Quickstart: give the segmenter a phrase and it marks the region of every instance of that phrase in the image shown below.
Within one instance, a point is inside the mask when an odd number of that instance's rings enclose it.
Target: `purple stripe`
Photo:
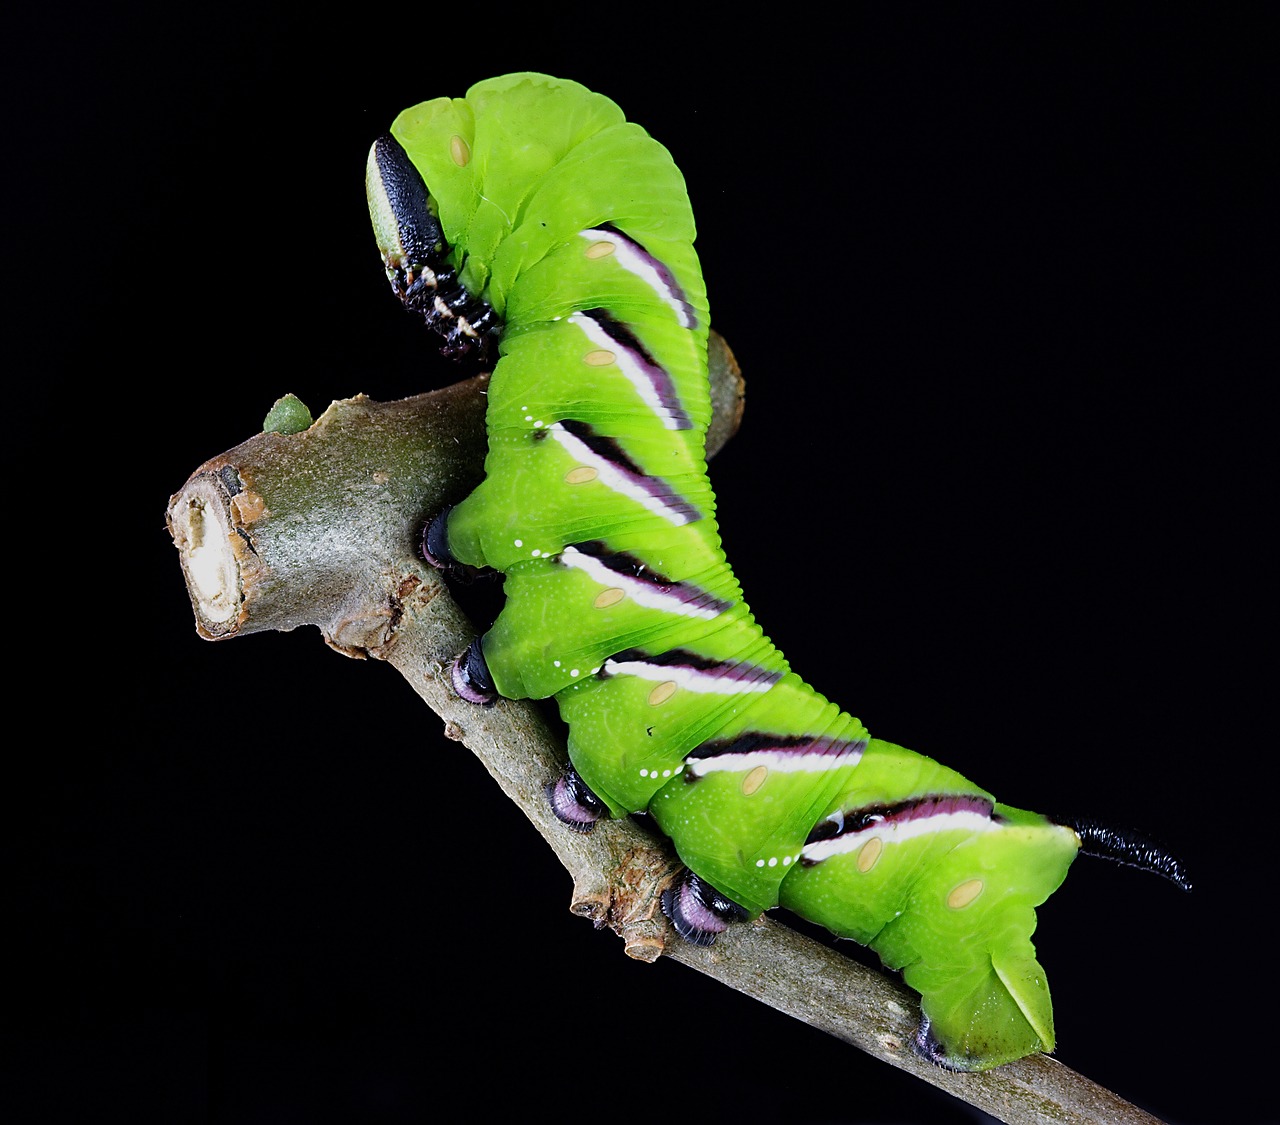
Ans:
[[[890,826],[937,816],[959,813],[973,813],[989,819],[993,817],[993,802],[979,795],[929,795],[892,805],[878,805],[855,808],[825,819],[815,826],[806,841],[806,845],[857,833],[876,825]]]
[[[782,677],[784,672],[766,670],[745,662],[717,661],[683,649],[674,649],[653,656],[640,649],[629,649],[614,655],[605,663],[621,664],[638,663],[661,668],[685,669],[713,678],[738,683],[777,683]],[[608,672],[602,671],[599,676],[606,679]]]
[[[590,425],[571,419],[561,419],[560,425],[585,445],[597,456],[611,465],[636,489],[654,498],[671,511],[685,517],[685,522],[692,523],[702,518],[702,513],[686,501],[663,480],[646,474],[629,458],[616,439],[596,433]]]
[[[696,748],[688,755],[693,761],[762,752],[775,753],[781,755],[837,757],[862,752],[867,746],[866,740],[841,740],[824,737],[816,738],[806,735],[780,735],[749,731],[732,739],[707,741]]]
[[[582,554],[594,558],[606,569],[623,577],[636,581],[677,602],[697,608],[714,610],[717,614],[729,610],[735,603],[721,599],[693,584],[669,579],[636,556],[623,552],[612,552],[603,540],[593,540],[570,545]]]
[[[682,405],[674,381],[669,373],[657,363],[640,342],[622,322],[617,320],[605,309],[595,308],[582,311],[579,315],[593,322],[617,349],[627,352],[639,368],[643,376],[651,385],[658,402],[675,423],[667,428],[682,429],[695,429],[692,419]]]
[[[599,225],[596,229],[608,231],[627,243],[636,255],[641,258],[652,268],[668,291],[672,300],[678,303],[683,311],[682,322],[685,327],[693,328],[697,323],[697,315],[674,276],[665,264],[648,252],[646,248],[625,232],[607,221]]]

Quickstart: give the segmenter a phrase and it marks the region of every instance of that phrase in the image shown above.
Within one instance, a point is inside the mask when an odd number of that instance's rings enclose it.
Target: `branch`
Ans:
[[[316,624],[332,647],[349,656],[378,658],[391,663],[444,722],[447,735],[469,746],[544,837],[574,880],[571,911],[621,935],[627,955],[647,962],[666,955],[915,1075],[1007,1122],[1151,1123],[1158,1120],[1044,1055],[1034,1056],[982,1074],[950,1074],[916,1057],[909,1046],[918,1016],[918,1000],[906,987],[768,918],[731,928],[709,949],[665,940],[670,932],[658,905],[661,892],[680,867],[670,851],[629,820],[600,822],[588,836],[571,832],[552,815],[542,790],[565,768],[564,750],[532,704],[500,700],[489,709],[459,701],[450,684],[448,667],[477,632],[418,553],[417,540],[426,521],[445,505],[464,497],[481,479],[484,447],[485,376],[430,393],[386,404],[359,397],[333,403],[315,423],[298,433],[264,432],[203,464],[169,502],[168,523],[185,574],[199,633],[210,640]],[[709,457],[736,431],[742,404],[742,378],[726,346],[713,336],[712,375],[715,418],[708,436]]]

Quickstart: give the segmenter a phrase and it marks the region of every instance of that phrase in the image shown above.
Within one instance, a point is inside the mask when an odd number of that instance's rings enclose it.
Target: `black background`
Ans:
[[[690,185],[713,316],[749,378],[744,429],[712,467],[725,546],[757,615],[800,672],[886,737],[938,757],[1016,804],[1142,826],[1187,860],[1198,885],[1189,897],[1153,877],[1083,858],[1041,913],[1036,943],[1055,992],[1060,1060],[1172,1122],[1275,1120],[1265,1081],[1277,989],[1264,855],[1277,790],[1260,667],[1273,647],[1272,584],[1261,581],[1264,534],[1274,522],[1268,388],[1274,376],[1274,246],[1266,229],[1276,161],[1268,80],[1274,49],[1246,8],[1011,9],[900,5],[707,21],[673,9],[608,20],[595,8],[528,14],[373,7],[346,21],[307,8],[11,16],[6,83],[11,408],[6,449],[11,617],[8,936],[2,1050],[19,1121],[403,1122],[525,1114],[838,1122],[975,1121],[981,1116],[917,1081],[669,962],[647,968],[567,912],[569,881],[539,837],[389,667],[340,659],[310,630],[209,645],[197,639],[163,510],[193,467],[256,431],[274,398],[292,390],[318,412],[334,397],[400,398],[454,378],[387,290],[368,227],[362,179],[367,147],[403,107],[512,69],[544,69],[608,94],[672,150]]]

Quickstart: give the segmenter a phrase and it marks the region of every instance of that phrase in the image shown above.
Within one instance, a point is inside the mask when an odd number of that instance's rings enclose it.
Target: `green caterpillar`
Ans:
[[[541,74],[514,74],[477,84],[462,98],[433,100],[404,111],[370,153],[366,182],[375,231],[393,289],[442,336],[445,353],[497,356],[488,395],[486,480],[468,497],[430,523],[423,550],[437,566],[490,567],[505,574],[503,611],[455,665],[454,684],[467,699],[555,697],[568,728],[572,769],[550,794],[557,816],[584,831],[598,817],[647,811],[670,838],[689,872],[662,904],[682,937],[707,944],[731,922],[779,906],[871,947],[922,996],[917,1051],[951,1069],[980,1070],[1055,1046],[1050,990],[1031,941],[1036,909],[1058,886],[1081,849],[1154,870],[1190,888],[1179,862],[1141,838],[1085,822],[1063,823],[1010,806],[934,760],[879,739],[803,681],[753,620],[721,549],[704,457],[704,435],[710,416],[706,351],[709,317],[685,183],[667,151],[606,97]]]

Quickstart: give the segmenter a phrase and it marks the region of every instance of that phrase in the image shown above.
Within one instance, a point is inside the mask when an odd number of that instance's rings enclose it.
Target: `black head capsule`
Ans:
[[[472,355],[485,362],[503,324],[488,303],[466,290],[449,258],[450,251],[439,220],[431,209],[428,187],[404,148],[388,134],[373,143],[366,166],[366,193],[375,237],[392,289],[405,306],[422,316],[428,327],[444,339],[440,351],[451,358]]]
[[[429,206],[426,186],[401,145],[389,134],[376,139],[370,151],[366,171],[366,193],[375,237],[390,279],[398,292],[408,288],[414,278],[410,277],[403,285],[397,283],[406,273],[416,275],[424,265],[441,259],[444,249],[442,228]]]

